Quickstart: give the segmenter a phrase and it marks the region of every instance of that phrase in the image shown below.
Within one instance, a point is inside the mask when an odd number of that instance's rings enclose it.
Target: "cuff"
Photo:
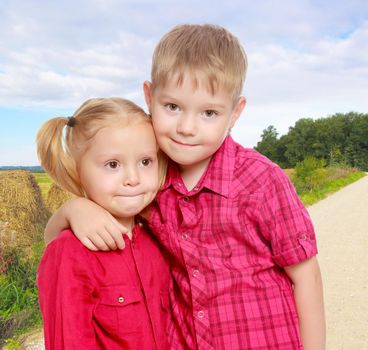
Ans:
[[[298,234],[296,238],[296,244],[292,247],[273,256],[273,260],[274,260],[276,264],[282,267],[296,264],[308,259],[313,256],[315,256],[318,252],[315,238],[314,233],[310,234],[304,231]]]

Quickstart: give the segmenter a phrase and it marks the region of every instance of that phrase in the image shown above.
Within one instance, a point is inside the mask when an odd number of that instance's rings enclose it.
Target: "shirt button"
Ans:
[[[120,303],[124,303],[125,300],[124,297],[123,298],[122,296],[118,298],[118,302]]]
[[[204,311],[200,310],[200,312],[199,310],[197,314],[198,318],[200,318],[200,319],[204,317]]]
[[[186,241],[188,239],[188,235],[185,233],[184,232],[181,236],[182,240]]]
[[[300,239],[305,240],[307,239],[307,235],[304,233],[300,235]]]
[[[183,198],[184,203],[185,202],[189,202],[189,198],[190,197],[186,196],[184,197]]]
[[[181,183],[177,182],[179,183],[176,183],[178,187],[181,187],[182,186]]]
[[[197,187],[196,185],[194,188],[194,191],[198,191],[199,189],[198,185]]]
[[[199,275],[199,270],[198,269],[194,269],[192,273],[193,277],[198,277]]]

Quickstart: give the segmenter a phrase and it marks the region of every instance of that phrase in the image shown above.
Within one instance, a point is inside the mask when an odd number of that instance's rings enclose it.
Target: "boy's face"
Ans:
[[[193,172],[204,172],[212,156],[220,146],[240,115],[245,105],[245,98],[241,96],[235,105],[230,94],[224,91],[218,91],[212,95],[200,74],[195,74],[198,79],[198,86],[194,85],[191,77],[188,72],[184,77],[181,85],[177,84],[176,76],[163,87],[158,87],[152,92],[150,82],[145,82],[144,89],[146,101],[152,117],[153,125],[159,146],[168,156],[178,164],[181,170],[189,170]]]

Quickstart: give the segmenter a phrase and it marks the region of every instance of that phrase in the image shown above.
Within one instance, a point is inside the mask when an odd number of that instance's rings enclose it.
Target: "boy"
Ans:
[[[191,338],[189,329],[185,334],[188,348],[211,349],[306,349],[324,349],[325,337],[322,284],[316,256],[317,250],[312,223],[288,179],[277,166],[253,150],[245,149],[233,141],[229,133],[245,106],[245,98],[240,96],[246,72],[246,56],[237,39],[225,29],[217,26],[182,25],[175,28],[162,38],[155,50],[152,67],[152,82],[144,82],[144,94],[153,122],[155,133],[160,147],[171,159],[166,181],[154,204],[149,217],[150,225],[162,244],[172,256],[172,272],[176,286],[174,312],[178,319],[184,319],[190,325],[189,315],[193,315],[195,339]],[[93,249],[122,247],[121,227],[98,208],[84,199],[78,199],[66,204],[53,218],[47,228],[46,237],[50,238],[69,223],[85,245]]]

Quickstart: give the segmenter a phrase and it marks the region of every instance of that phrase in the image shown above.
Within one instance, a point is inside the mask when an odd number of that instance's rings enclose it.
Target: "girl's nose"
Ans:
[[[136,186],[140,183],[139,176],[137,169],[133,168],[127,168],[126,170],[125,177],[123,182],[124,186]]]

